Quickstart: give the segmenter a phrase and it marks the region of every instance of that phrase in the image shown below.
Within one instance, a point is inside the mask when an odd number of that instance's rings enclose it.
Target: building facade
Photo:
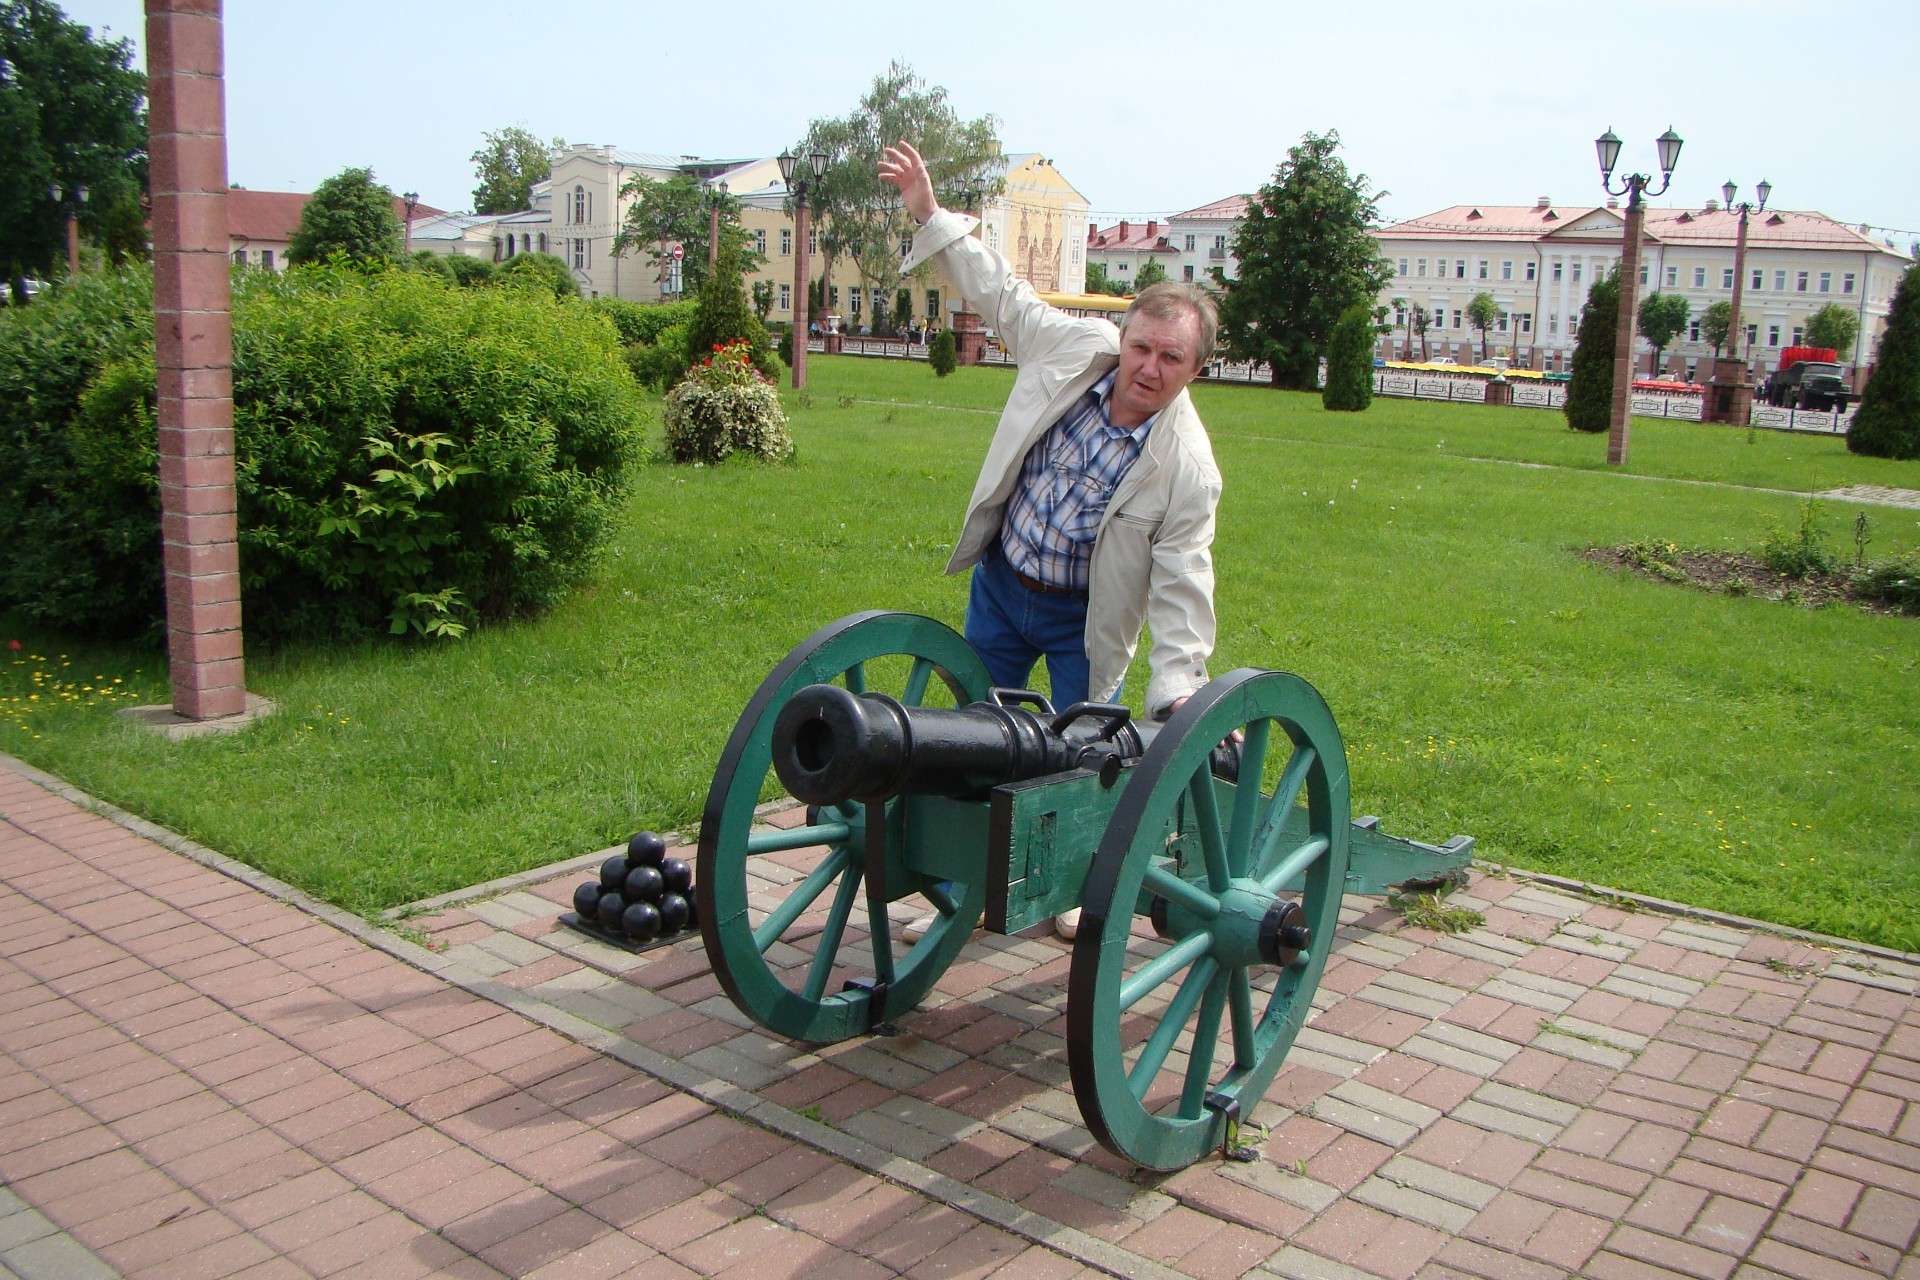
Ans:
[[[1170,278],[1216,287],[1213,272],[1218,268],[1226,279],[1237,277],[1237,261],[1232,254],[1233,238],[1239,222],[1246,210],[1250,199],[1244,195],[1235,195],[1171,216],[1166,223],[1166,239],[1176,258],[1168,267]]]
[[[1563,372],[1569,365],[1587,292],[1621,259],[1625,212],[1613,206],[1558,206],[1544,196],[1532,206],[1457,206],[1375,231],[1393,276],[1378,297],[1395,326],[1376,349],[1387,358],[1446,358],[1469,364],[1481,358],[1481,336],[1468,319],[1468,303],[1482,292],[1491,294],[1501,314],[1485,337],[1486,353],[1506,357],[1519,367]],[[1912,260],[1888,244],[1817,213],[1767,210],[1749,217],[1740,331],[1731,340],[1758,379],[1773,369],[1783,348],[1798,344],[1810,315],[1835,302],[1855,312],[1861,334],[1845,361],[1857,368],[1872,362],[1894,289]],[[1687,298],[1690,324],[1663,353],[1661,373],[1699,381],[1710,375],[1714,349],[1701,338],[1700,319],[1709,305],[1732,298],[1739,216],[1710,200],[1700,209],[1647,209],[1637,298],[1658,290]],[[1424,345],[1406,321],[1416,305],[1432,316]],[[1651,373],[1652,347],[1638,338],[1637,369]]]

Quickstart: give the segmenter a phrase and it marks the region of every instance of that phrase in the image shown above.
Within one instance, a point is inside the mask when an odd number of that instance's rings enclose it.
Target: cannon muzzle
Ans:
[[[800,689],[777,715],[771,735],[774,770],[790,794],[810,804],[827,805],[849,801],[878,802],[906,792],[970,798],[1006,783],[1087,767],[1116,778],[1120,766],[1142,755],[1156,727],[1136,724],[1125,706],[1079,703],[1055,715],[1036,694],[995,689],[989,700],[956,709],[909,707],[882,693],[856,694],[838,686],[820,684]],[[1020,702],[1037,704],[1040,713]]]

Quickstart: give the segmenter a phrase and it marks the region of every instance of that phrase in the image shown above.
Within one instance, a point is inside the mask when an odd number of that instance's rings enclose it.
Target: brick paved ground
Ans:
[[[299,910],[58,799],[17,768],[0,770],[0,1171],[20,1206],[0,1202],[0,1268],[27,1273],[9,1241],[88,1251],[125,1275],[1031,1275],[1094,1274],[1401,1278],[1920,1277],[1920,964],[1592,901],[1521,880],[1479,879],[1465,900],[1486,912],[1486,927],[1452,939],[1414,929],[1355,899],[1306,1028],[1261,1111],[1263,1159],[1143,1178],[1090,1144],[1066,1084],[1061,1022],[1068,951],[1052,938],[979,935],[900,1034],[808,1050],[755,1031],[719,992],[697,940],[633,956],[556,927],[578,869],[414,917],[425,949],[322,909]]]

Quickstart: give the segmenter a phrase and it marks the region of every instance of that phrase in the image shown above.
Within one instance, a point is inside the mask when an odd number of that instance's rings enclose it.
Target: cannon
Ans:
[[[1305,680],[1285,672],[1241,668],[1209,682],[1162,725],[1135,722],[1123,707],[1083,703],[1056,713],[1035,693],[992,689],[978,654],[948,626],[913,614],[869,611],[827,625],[802,642],[760,683],[726,742],[703,810],[696,864],[697,916],[713,972],[734,1003],[763,1027],[791,1039],[822,1044],[882,1030],[914,1009],[963,948],[977,920],[992,932],[1015,933],[1077,906],[1083,911],[1067,974],[1066,1051],[1071,1084],[1090,1133],[1114,1154],[1150,1169],[1180,1169],[1230,1141],[1241,1116],[1251,1114],[1305,1023],[1338,926],[1342,896],[1461,881],[1474,843],[1461,835],[1440,846],[1385,835],[1373,818],[1351,821],[1346,751],[1328,705]],[[803,824],[785,829],[755,824],[762,797],[780,789],[807,805]],[[895,940],[890,911],[935,916],[926,934],[910,944]]]

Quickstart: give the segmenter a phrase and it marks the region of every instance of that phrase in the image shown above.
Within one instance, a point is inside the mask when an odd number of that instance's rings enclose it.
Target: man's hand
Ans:
[[[1166,718],[1170,719],[1188,700],[1188,696],[1183,695],[1169,703],[1166,709]],[[1245,739],[1244,729],[1235,729],[1229,736],[1228,740],[1237,743],[1243,743]]]
[[[901,191],[906,208],[918,224],[924,225],[939,209],[925,162],[915,147],[904,141],[886,148],[878,169],[878,176]]]

